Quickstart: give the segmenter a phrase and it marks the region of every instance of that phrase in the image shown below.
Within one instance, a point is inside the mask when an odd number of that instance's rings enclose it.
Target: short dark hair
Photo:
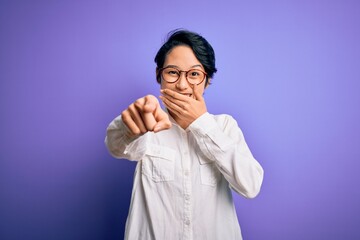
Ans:
[[[180,29],[176,29],[168,34],[167,40],[159,50],[156,55],[154,60],[157,65],[157,70],[161,69],[163,66],[167,55],[173,48],[177,46],[184,45],[190,47],[194,53],[196,57],[203,66],[206,73],[207,73],[208,77],[213,78],[214,72],[215,74],[217,70],[215,66],[215,55],[214,51],[212,47],[207,40],[197,33],[186,30]],[[160,83],[161,81],[160,76],[158,70],[157,72],[157,82]],[[205,80],[208,82],[208,79]]]

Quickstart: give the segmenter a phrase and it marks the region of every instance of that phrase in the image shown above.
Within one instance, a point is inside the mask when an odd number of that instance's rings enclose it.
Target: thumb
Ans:
[[[160,108],[158,108],[156,112],[155,117],[157,121],[157,122],[154,127],[154,132],[158,132],[163,130],[168,129],[172,126],[171,122],[167,113],[165,112]]]
[[[201,91],[201,87],[199,85],[195,84],[194,84],[193,88],[194,94],[196,100],[203,101],[203,97]]]
[[[171,128],[172,125],[170,121],[169,120],[165,120],[165,119],[159,122],[154,126],[154,130],[152,131],[157,132]]]

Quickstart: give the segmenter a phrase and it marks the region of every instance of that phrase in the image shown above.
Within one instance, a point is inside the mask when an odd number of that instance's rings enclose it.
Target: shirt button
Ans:
[[[186,220],[185,223],[185,225],[190,225],[190,220]]]
[[[187,194],[185,194],[185,200],[189,200],[190,198],[191,197]]]
[[[189,170],[185,170],[184,173],[185,176],[189,176]]]

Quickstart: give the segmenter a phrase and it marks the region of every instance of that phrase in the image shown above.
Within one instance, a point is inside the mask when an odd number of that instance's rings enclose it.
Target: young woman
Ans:
[[[231,189],[247,198],[253,198],[259,193],[263,178],[263,169],[253,157],[235,120],[229,115],[213,115],[208,113],[203,95],[216,71],[214,51],[210,44],[199,34],[182,30],[173,32],[155,56],[156,67],[156,78],[161,87],[161,99],[166,109],[162,110],[156,96],[148,95],[138,99],[113,120],[108,127],[105,142],[111,154],[115,157],[137,161],[131,203],[125,231],[125,239],[157,239],[161,240],[192,239],[200,240],[207,239],[231,240],[242,239],[231,193]]]

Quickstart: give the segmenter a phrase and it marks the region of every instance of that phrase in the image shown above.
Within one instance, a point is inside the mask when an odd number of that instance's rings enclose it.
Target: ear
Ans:
[[[161,83],[161,77],[159,75],[159,68],[156,68],[156,80],[160,85]]]
[[[213,80],[211,78],[207,78],[206,80],[205,89],[211,84],[211,80]]]

